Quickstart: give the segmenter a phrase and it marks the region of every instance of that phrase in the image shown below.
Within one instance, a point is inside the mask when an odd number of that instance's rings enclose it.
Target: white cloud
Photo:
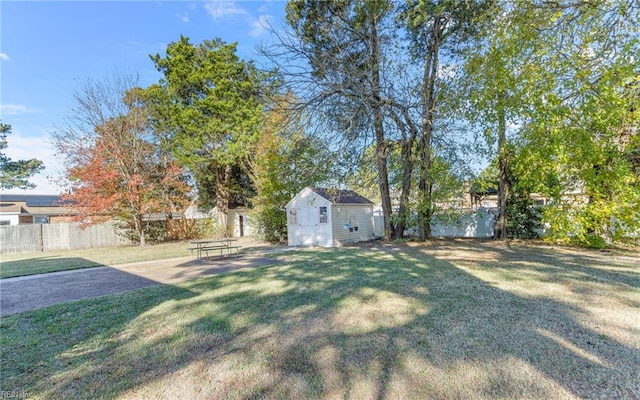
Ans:
[[[4,61],[7,61],[11,59],[6,53],[4,53],[0,52],[0,59]]]
[[[230,16],[239,15],[248,15],[248,13],[244,8],[238,7],[234,1],[213,1],[205,4],[204,8],[211,17],[216,20]]]
[[[0,116],[9,115],[15,115],[29,113],[34,113],[38,111],[28,107],[24,105],[16,104],[0,104]]]
[[[5,194],[17,194],[52,195],[56,195],[65,192],[65,188],[58,185],[54,182],[54,177],[49,175],[48,168],[28,179],[29,183],[36,185],[33,189],[29,189],[21,190],[17,188],[1,190],[0,195]]]
[[[267,15],[260,15],[252,24],[252,29],[249,36],[257,37],[263,34],[271,25],[272,16]]]
[[[189,22],[190,22],[189,16],[188,12],[183,12],[185,13],[181,13],[177,14],[178,19],[182,22],[188,23]]]
[[[55,151],[49,142],[49,133],[46,131],[42,132],[41,136],[31,137],[25,137],[19,130],[14,129],[11,134],[7,136],[7,147],[4,151],[7,156],[13,160],[25,160],[35,158],[41,160],[45,166],[44,170],[30,178],[29,181],[35,184],[36,188],[24,191],[13,189],[2,191],[6,193],[43,194],[55,194],[60,193],[63,189],[52,182],[52,178],[58,177],[62,172],[60,162],[55,155]]]

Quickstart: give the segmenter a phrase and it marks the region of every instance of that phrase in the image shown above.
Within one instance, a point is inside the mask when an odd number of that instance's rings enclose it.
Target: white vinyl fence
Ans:
[[[437,237],[475,238],[489,238],[493,236],[493,229],[496,213],[496,209],[489,209],[481,208],[475,211],[470,211],[463,213],[456,218],[436,215],[432,218],[431,224],[432,236]]]
[[[431,222],[432,237],[483,238],[490,238],[493,234],[493,226],[496,212],[496,208],[481,208],[477,210],[471,210],[463,212],[455,218],[452,218],[444,216],[434,215]],[[374,211],[374,225],[376,236],[381,237],[384,235],[384,230],[383,217],[380,211]],[[412,227],[405,230],[405,235],[409,236],[417,234],[416,229]]]
[[[13,254],[37,252],[53,250],[71,250],[78,249],[122,246],[132,244],[130,240],[118,233],[118,229],[110,221],[102,224],[93,225],[82,229],[79,223],[67,223],[0,226],[0,254]]]

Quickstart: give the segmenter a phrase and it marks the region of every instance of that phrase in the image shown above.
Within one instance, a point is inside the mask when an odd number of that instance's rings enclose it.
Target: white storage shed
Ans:
[[[351,243],[375,239],[373,216],[373,202],[350,190],[326,189],[307,187],[297,194],[285,207],[287,215],[288,246],[316,246],[331,247]]]

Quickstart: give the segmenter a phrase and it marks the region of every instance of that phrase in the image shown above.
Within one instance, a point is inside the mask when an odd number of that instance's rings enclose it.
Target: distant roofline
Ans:
[[[24,202],[28,206],[50,206],[54,207],[59,206],[67,206],[74,203],[73,201],[67,200],[63,201],[61,195],[26,194],[2,193],[4,194],[0,194],[0,202]]]
[[[22,193],[0,193],[0,197],[4,198],[7,197],[15,197],[36,196],[57,196],[59,197],[63,195],[61,194],[54,194],[56,193],[48,194],[42,194]]]

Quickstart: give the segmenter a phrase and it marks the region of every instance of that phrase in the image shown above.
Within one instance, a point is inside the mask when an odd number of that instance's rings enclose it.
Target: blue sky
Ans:
[[[13,126],[5,153],[14,160],[36,158],[45,161],[46,170],[31,180],[39,186],[26,194],[55,194],[59,189],[46,177],[59,175],[64,167],[55,158],[49,139],[50,134],[74,105],[73,92],[84,84],[88,78],[100,80],[117,73],[135,73],[140,76],[140,86],[147,86],[161,78],[149,58],[149,54],[163,53],[169,43],[178,40],[181,34],[190,38],[193,44],[218,37],[228,43],[237,42],[239,57],[260,61],[256,51],[256,46],[269,41],[268,25],[281,26],[284,15],[285,1],[175,1],[171,2],[153,1],[58,2],[4,1],[0,2],[0,120]],[[14,189],[0,193],[16,193],[21,192]]]

